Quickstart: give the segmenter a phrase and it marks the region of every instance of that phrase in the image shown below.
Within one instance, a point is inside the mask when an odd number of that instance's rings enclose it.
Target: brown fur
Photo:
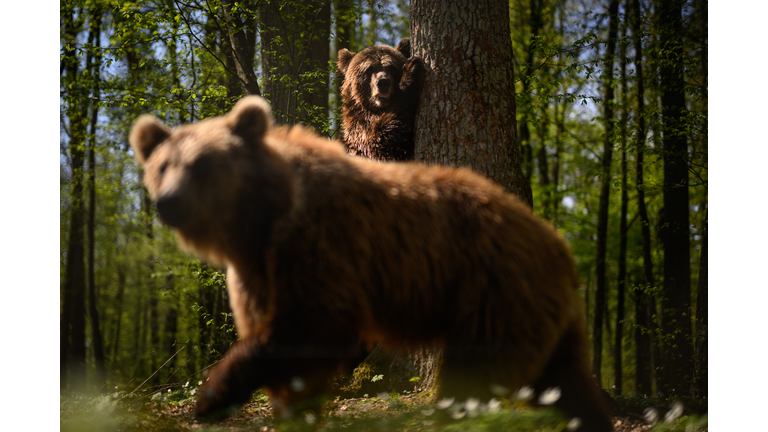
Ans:
[[[356,54],[345,49],[340,50],[338,54],[338,71],[345,78],[341,89],[343,102],[342,111],[342,140],[349,153],[380,161],[404,161],[413,159],[414,151],[413,137],[415,117],[423,84],[425,71],[421,58],[411,56],[410,39],[403,39],[396,49],[386,46],[370,47]]]
[[[529,207],[479,175],[462,168],[431,167],[410,163],[379,164],[346,155],[341,147],[302,128],[270,130],[271,116],[268,105],[259,97],[241,99],[230,114],[168,131],[153,119],[140,118],[130,139],[137,158],[145,167],[145,182],[158,207],[160,218],[171,225],[182,242],[198,254],[227,266],[227,287],[240,339],[211,373],[199,396],[197,411],[203,417],[246,401],[257,387],[265,387],[277,412],[287,413],[316,406],[330,376],[359,355],[359,342],[380,342],[393,349],[434,345],[443,349],[444,357],[438,380],[438,396],[490,399],[492,383],[513,389],[532,384],[538,392],[549,386],[562,387],[561,407],[569,414],[583,418],[585,430],[610,431],[610,424],[589,373],[583,311],[576,292],[578,283],[568,248],[553,229],[533,215]]]

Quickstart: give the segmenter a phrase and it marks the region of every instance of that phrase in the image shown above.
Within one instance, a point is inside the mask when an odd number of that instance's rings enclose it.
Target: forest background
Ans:
[[[40,264],[48,261],[37,257],[52,256],[52,248],[55,252],[60,270],[60,282],[64,283],[64,262],[61,255],[66,249],[68,232],[66,222],[70,213],[67,201],[69,180],[67,175],[66,148],[68,141],[61,130],[66,127],[66,119],[60,123],[60,131],[59,190],[59,223],[54,226],[58,226],[61,240],[59,245],[51,244],[50,240],[53,236],[53,230],[57,229],[51,226],[51,220],[53,212],[52,208],[47,206],[37,207],[41,204],[33,204],[29,206],[21,206],[20,211],[8,212],[9,223],[4,224],[4,238],[11,239],[10,244],[14,245],[12,256],[23,257],[19,266],[14,265],[14,269],[3,273],[9,275],[8,286],[13,287],[9,304],[16,305],[24,305],[18,308],[24,312],[18,316],[12,312],[8,317],[9,323],[5,327],[7,332],[12,323],[23,323],[25,331],[8,331],[9,346],[25,347],[30,345],[30,341],[34,339],[36,344],[42,348],[38,353],[32,348],[32,354],[21,354],[18,361],[26,365],[26,370],[31,365],[35,371],[33,375],[37,377],[44,376],[48,378],[43,380],[49,384],[57,382],[61,382],[53,364],[55,357],[54,351],[51,347],[56,346],[56,337],[55,332],[46,331],[50,326],[56,327],[54,310],[61,311],[61,301],[51,300],[53,296],[55,272],[51,273],[52,263],[48,264],[49,268]],[[95,303],[102,312],[100,319],[105,323],[112,322],[112,324],[104,324],[103,333],[115,332],[120,314],[115,313],[114,309],[110,314],[109,308],[115,306],[117,287],[115,276],[119,273],[116,266],[118,261],[127,261],[126,266],[134,266],[135,274],[127,277],[145,281],[141,283],[126,283],[124,289],[124,296],[136,296],[129,300],[124,299],[125,303],[139,310],[150,312],[152,308],[140,303],[149,299],[147,292],[142,290],[154,280],[165,280],[169,278],[157,276],[167,276],[169,271],[173,273],[175,278],[185,280],[167,291],[178,293],[172,296],[158,288],[158,293],[162,293],[158,300],[158,317],[163,316],[167,319],[169,307],[168,300],[177,302],[177,322],[182,323],[186,322],[186,331],[181,324],[176,334],[188,336],[187,340],[182,342],[189,343],[189,347],[194,349],[186,349],[187,352],[196,352],[185,359],[179,358],[179,365],[198,355],[197,365],[204,365],[206,356],[216,355],[219,351],[210,351],[211,344],[206,345],[193,338],[196,334],[199,338],[200,329],[210,327],[206,321],[206,327],[200,327],[200,309],[195,310],[191,307],[194,303],[193,298],[199,300],[200,290],[206,285],[201,283],[194,271],[189,271],[188,263],[193,262],[186,256],[178,253],[173,246],[173,241],[162,228],[156,227],[157,243],[163,243],[159,248],[150,252],[160,251],[160,255],[164,256],[168,262],[163,262],[161,268],[153,271],[150,267],[162,264],[157,262],[147,263],[145,258],[142,262],[142,252],[146,257],[147,251],[140,250],[143,246],[136,246],[139,250],[126,249],[114,251],[112,257],[115,261],[111,263],[104,262],[93,265],[96,272],[100,271],[99,282],[92,285],[98,290]],[[117,99],[113,99],[110,104],[109,100],[99,105],[99,109],[104,112],[99,118],[96,136],[96,150],[97,162],[94,166],[97,170],[97,190],[105,196],[99,196],[95,210],[99,212],[99,206],[104,206],[101,216],[98,220],[103,221],[110,220],[108,216],[112,216],[111,221],[118,226],[122,216],[129,216],[122,220],[123,226],[119,228],[112,227],[112,233],[109,227],[102,227],[102,235],[107,235],[102,240],[103,244],[114,246],[113,237],[121,228],[126,231],[128,237],[134,236],[136,245],[141,243],[140,239],[146,237],[146,227],[132,219],[141,220],[137,217],[141,207],[141,198],[136,186],[138,178],[130,166],[130,154],[125,154],[125,150],[120,151],[120,146],[126,132],[133,120],[130,116],[125,116],[123,111],[136,107],[132,104],[123,102],[123,107]],[[28,71],[20,76],[16,76],[17,80],[10,80],[10,82],[20,82],[26,85],[11,85],[9,89],[11,95],[10,100],[19,101],[14,108],[15,112],[28,113],[32,112],[36,113],[34,122],[25,123],[17,116],[4,115],[5,130],[11,131],[20,129],[24,131],[23,135],[13,135],[12,131],[7,142],[12,143],[11,153],[5,159],[10,167],[2,173],[3,177],[4,191],[7,197],[7,202],[14,203],[30,203],[30,190],[35,191],[39,188],[46,192],[39,194],[43,199],[52,200],[50,188],[51,179],[46,175],[50,175],[50,167],[44,164],[35,163],[35,169],[31,171],[34,178],[29,186],[29,169],[28,164],[19,162],[22,158],[26,161],[41,159],[35,150],[33,145],[26,147],[20,144],[30,141],[30,136],[44,136],[52,140],[52,132],[39,124],[39,118],[48,119],[45,123],[52,122],[52,103],[40,103],[39,101],[48,97],[52,92],[51,72],[53,64],[45,62],[38,66],[34,61]],[[560,208],[560,213],[561,222],[557,225],[565,235],[581,233],[583,244],[581,244],[572,237],[568,237],[572,245],[577,261],[580,265],[581,276],[586,288],[594,284],[594,277],[589,275],[594,272],[594,245],[589,236],[590,226],[594,225],[594,221],[589,221],[589,217],[579,217],[579,213],[585,216],[584,209],[592,203],[593,207],[597,197],[597,188],[589,185],[590,174],[594,180],[594,171],[600,155],[592,160],[590,165],[590,158],[583,153],[593,153],[600,154],[602,142],[600,137],[601,125],[599,118],[599,108],[595,108],[594,111],[584,110],[581,116],[577,115],[572,118],[568,125],[568,131],[572,141],[568,144],[568,150],[573,153],[569,156],[575,158],[577,152],[572,149],[577,149],[584,156],[582,160],[571,160],[572,165],[570,171],[563,170],[563,192],[568,192],[576,194],[576,203],[581,203],[582,207],[576,205],[570,206],[563,204]],[[715,251],[717,263],[728,263],[730,258],[732,263],[736,258],[735,254],[722,254],[723,250],[731,251],[738,250],[747,252],[739,255],[741,260],[737,265],[730,267],[725,264],[718,264],[724,268],[732,268],[740,270],[728,274],[728,286],[733,288],[728,290],[728,298],[750,299],[738,301],[739,310],[738,316],[728,315],[724,310],[722,315],[718,308],[724,308],[729,304],[733,304],[733,300],[721,302],[717,299],[722,300],[726,298],[721,289],[719,298],[717,290],[713,294],[713,308],[716,312],[711,317],[717,321],[736,318],[740,321],[759,317],[759,311],[754,309],[760,305],[759,298],[759,293],[749,292],[743,292],[742,296],[738,296],[739,288],[743,287],[747,288],[760,286],[759,279],[750,277],[749,270],[760,268],[757,260],[761,253],[745,248],[740,244],[732,245],[722,237],[716,238],[714,242],[715,247],[710,249]],[[131,326],[138,331],[139,336],[131,340],[129,336],[123,335],[125,348],[115,348],[116,339],[109,340],[107,351],[114,353],[110,359],[107,382],[111,384],[115,383],[124,384],[132,378],[144,379],[154,371],[152,363],[165,361],[169,356],[159,352],[145,357],[136,356],[136,352],[131,350],[130,345],[142,344],[151,345],[153,341],[149,322],[150,316],[145,317],[143,325],[140,320],[132,320],[127,312],[122,323],[127,329],[123,331],[128,333]],[[722,202],[723,208],[738,209],[738,216],[727,213],[719,213],[720,226],[725,228],[728,219],[723,219],[724,215],[735,218],[732,220],[745,220],[745,223],[730,224],[727,228],[731,239],[739,238],[752,239],[759,239],[761,234],[751,227],[748,221],[756,218],[752,215],[761,215],[757,208],[764,205],[760,200],[753,197],[749,199],[743,198],[739,193],[746,188],[742,186],[727,189],[727,194],[717,196]],[[746,324],[739,324],[738,329],[732,327],[728,328],[727,339],[718,340],[717,350],[713,350],[713,355],[710,359],[710,364],[716,364],[721,348],[734,347],[734,349],[726,351],[743,353],[750,344],[739,336],[746,333],[745,329],[751,327]],[[749,148],[741,150],[751,156],[746,158],[740,157],[738,173],[734,175],[742,185],[756,184],[749,176],[760,172],[759,167],[750,164],[756,164],[761,160],[758,156],[760,149]],[[525,48],[530,47],[530,29],[524,22],[516,28],[515,24],[516,18],[520,24],[521,17],[512,15],[512,36],[516,59],[525,58],[526,52]],[[733,367],[723,368],[728,370],[728,381],[739,383],[740,376],[745,382],[756,382],[749,371],[758,369],[756,364],[754,368],[749,367],[751,361],[756,360],[758,356],[741,355],[740,360],[740,365],[737,369]],[[749,143],[754,141],[756,134],[752,135],[747,134],[749,127],[741,127],[728,130],[728,142]],[[733,84],[737,85],[751,80],[741,77],[749,77],[752,71],[745,66],[743,59],[751,57],[745,56],[740,58],[738,62],[732,62],[727,64],[740,64],[739,73],[740,78]],[[601,94],[600,80],[596,78],[591,86],[587,84],[582,84],[586,90],[582,94],[599,98]],[[627,333],[625,354],[628,358],[625,364],[628,370],[627,374],[629,377],[632,364],[632,338],[629,331]],[[535,205],[541,202],[542,196],[546,191],[537,182],[536,174],[530,176],[534,189],[534,201]],[[744,109],[739,111],[739,121],[733,124],[747,126],[746,119],[756,116],[759,110]],[[109,177],[104,174],[122,175],[125,180],[124,190],[117,189],[106,181]],[[616,226],[615,220],[618,215],[618,202],[619,192],[613,192],[612,197],[613,201],[611,205],[612,218],[611,225]],[[691,258],[693,281],[695,282],[695,276],[698,263],[698,254],[696,250],[696,239],[694,238]],[[29,312],[40,308],[36,305],[31,305],[30,299],[43,305],[42,309],[47,312],[44,318],[37,316],[32,317]],[[634,263],[629,265],[637,267],[639,243],[636,238],[630,241],[630,248],[635,248],[635,252],[630,252],[630,255],[634,254]],[[600,19],[593,19],[594,31],[597,38],[594,46],[599,46],[599,35],[606,30],[600,27]],[[610,362],[606,362],[606,367],[602,376],[604,383],[612,383],[612,372]],[[545,98],[541,98],[545,101],[538,106],[534,102],[528,105],[540,110],[539,113],[546,113],[547,108],[554,109]],[[616,268],[611,268],[612,264],[609,264],[609,274],[608,279],[615,282],[609,283],[610,290],[616,290]],[[127,198],[125,206],[114,212],[115,208],[107,208],[110,203],[109,198],[114,200],[113,205],[122,198]],[[384,35],[374,42],[395,44],[403,34],[397,36],[391,35],[388,40]],[[655,177],[660,177],[660,164],[657,158],[655,169],[653,161],[649,164],[648,169],[652,176],[655,170]],[[88,354],[87,375],[96,376],[94,373],[96,369],[90,353]],[[611,295],[609,290],[607,313],[609,317],[616,313],[610,309],[615,306],[615,300],[611,300]],[[521,75],[518,69],[521,63],[517,60],[515,73],[519,91],[523,84],[520,80]],[[11,51],[12,54],[17,54],[15,58],[25,59],[30,53],[25,50]],[[27,380],[15,384],[14,388],[20,390],[32,387]],[[616,261],[616,245],[609,246],[609,260]],[[29,92],[29,87],[44,88],[49,91],[39,96],[36,91]],[[727,104],[729,108],[749,106],[739,101],[735,101]],[[203,115],[212,115],[227,110],[218,106]],[[518,122],[521,118],[521,115],[525,112],[521,105],[525,106],[525,101],[518,104]],[[65,105],[61,103],[59,115],[61,119],[67,115]],[[23,188],[13,184],[21,178],[28,180]],[[608,359],[614,350],[610,349],[610,344],[606,343],[606,348],[604,354]],[[109,80],[104,80],[103,94],[109,94]],[[729,49],[728,58],[735,58],[740,51]],[[750,398],[739,398],[738,404],[750,405]],[[596,48],[592,58],[593,61],[599,61],[600,49]],[[39,80],[29,79],[30,75],[39,72],[43,77]],[[218,283],[214,274],[213,278],[207,278],[204,282],[215,285]],[[390,18],[385,12],[378,16],[384,22]],[[112,111],[115,119],[121,119],[120,121],[110,120],[107,113]],[[42,292],[35,292],[31,297],[29,292],[39,286]],[[40,188],[40,179],[45,179],[48,186]],[[141,111],[152,111],[158,114],[153,107],[149,106]],[[362,47],[370,44],[361,39],[358,43]],[[542,92],[555,90],[555,88],[541,87]],[[18,233],[37,233],[20,238]],[[203,63],[204,52],[199,54],[198,62]],[[115,165],[126,171],[119,173],[115,172]],[[720,327],[718,334],[725,335],[725,327]],[[717,282],[718,273],[713,272],[711,278]],[[714,374],[710,386],[717,386],[714,380],[718,375]],[[721,17],[726,15],[715,12],[710,16]],[[44,173],[40,173],[38,166],[47,167]],[[614,191],[621,191],[620,185],[614,184]],[[182,298],[184,290],[188,290],[188,298]],[[10,262],[18,263],[19,260],[13,260],[5,259],[6,264]],[[604,323],[610,332],[610,319]],[[163,325],[156,326],[157,330],[167,329]],[[587,52],[585,59],[589,60],[589,49],[582,50]],[[713,127],[710,132],[715,136],[717,129]],[[335,50],[331,48],[331,58],[335,57]],[[63,73],[60,84],[64,85],[65,79]],[[596,100],[589,100],[587,104],[596,104]],[[64,97],[63,87],[60,87],[60,95]],[[717,397],[717,392],[710,392],[713,398]],[[51,20],[47,27],[55,28]],[[706,204],[708,200],[706,192],[703,199]],[[154,350],[142,349],[141,351],[150,353]],[[751,96],[759,94],[750,89]],[[657,255],[655,262],[656,266],[660,265]],[[109,132],[109,134],[99,135],[100,131]],[[548,132],[543,129],[542,136],[546,136]],[[537,138],[535,129],[531,137]],[[579,135],[584,137],[581,143],[578,139]],[[534,164],[532,173],[536,173],[536,165]],[[48,53],[46,57],[51,55],[56,56],[51,52],[43,51]],[[618,162],[613,169],[618,172]],[[654,254],[659,254],[659,249],[655,248]],[[96,386],[95,380],[88,385]],[[18,338],[20,333],[24,334],[23,338]],[[175,340],[179,343],[180,338],[176,336]],[[31,201],[41,201],[39,197]],[[43,375],[45,371],[54,373]],[[751,244],[760,244],[753,240]],[[726,119],[726,114],[719,118]],[[36,100],[28,95],[33,94]],[[564,47],[566,42],[560,41]],[[714,112],[716,104],[712,104]],[[751,124],[759,124],[759,120]],[[33,211],[25,211],[25,207]],[[40,87],[34,84],[40,82]],[[725,142],[723,139],[715,142]],[[722,156],[734,153],[728,152]],[[89,164],[84,164],[87,170]],[[759,328],[757,324],[755,326],[750,328]],[[93,344],[88,344],[90,350]],[[582,63],[589,63],[584,59]],[[331,133],[334,126],[330,126]],[[15,227],[9,231],[8,227]],[[594,7],[597,12],[600,8]],[[743,20],[748,17],[739,17]],[[548,75],[542,72],[541,76]],[[198,118],[193,115],[189,118]],[[726,282],[720,279],[721,284]],[[716,161],[724,159],[715,158]],[[106,76],[106,71],[101,72]],[[737,139],[740,135],[743,139]],[[558,193],[554,189],[552,193]],[[727,400],[721,402],[727,404]],[[142,331],[141,325],[145,326]],[[85,29],[84,35],[88,33]],[[576,102],[574,107],[580,103]],[[33,134],[28,133],[35,130]],[[717,250],[721,251],[719,256]],[[761,80],[754,80],[755,83]],[[116,87],[110,90],[115,91]],[[703,161],[706,163],[706,156]],[[743,230],[750,230],[744,233]],[[407,25],[402,28],[407,29]],[[741,47],[737,43],[736,47]],[[14,57],[9,54],[9,58]],[[156,97],[160,93],[153,95]],[[205,112],[199,108],[200,112]],[[12,122],[7,121],[12,118]],[[24,151],[29,148],[29,152]],[[736,147],[731,152],[735,152]],[[124,164],[120,165],[124,159]],[[24,167],[22,171],[18,169]],[[100,270],[99,265],[103,265]],[[158,342],[157,347],[161,347]],[[631,383],[631,378],[627,378]],[[397,23],[396,19],[392,22]],[[718,187],[723,188],[722,184]],[[134,233],[129,232],[133,229]],[[607,337],[606,342],[610,341]],[[520,101],[520,95],[517,100]],[[537,211],[541,210],[540,206]],[[589,215],[590,211],[585,214]],[[186,268],[187,272],[183,273]],[[720,40],[728,40],[724,38]],[[717,70],[713,68],[713,72]],[[40,138],[32,138],[35,140]]]

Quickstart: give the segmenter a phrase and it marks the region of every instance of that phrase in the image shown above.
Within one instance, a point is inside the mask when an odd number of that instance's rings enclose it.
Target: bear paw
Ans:
[[[404,91],[409,91],[413,90],[420,91],[424,81],[426,70],[423,60],[419,57],[414,56],[409,58],[403,66],[403,74],[400,83],[400,89]]]

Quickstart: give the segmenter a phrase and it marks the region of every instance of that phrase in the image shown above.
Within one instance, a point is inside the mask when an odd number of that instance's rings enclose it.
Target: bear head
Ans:
[[[273,121],[268,103],[260,97],[250,96],[240,100],[229,114],[178,127],[172,132],[151,115],[140,116],[132,130],[130,140],[135,157],[144,170],[144,183],[156,207],[159,219],[174,230],[183,244],[203,257],[222,264],[224,255],[232,255],[226,249],[245,241],[264,242],[273,222],[290,207],[291,185],[285,161],[265,142]],[[240,232],[233,232],[232,227],[239,227]]]
[[[393,100],[397,99],[401,90],[399,86],[403,73],[403,68],[411,54],[410,39],[403,39],[396,48],[381,45],[367,48],[357,53],[351,52],[346,49],[340,50],[338,54],[338,72],[345,78],[341,89],[345,100],[352,101],[367,110],[375,112],[384,110],[391,105]]]

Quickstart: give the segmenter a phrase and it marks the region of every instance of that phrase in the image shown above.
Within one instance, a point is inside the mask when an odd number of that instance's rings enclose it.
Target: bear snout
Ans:
[[[155,205],[161,222],[171,227],[177,228],[182,226],[189,218],[190,213],[184,204],[184,200],[177,194],[166,194],[158,199]]]
[[[391,81],[390,79],[385,77],[386,78],[381,78],[376,81],[376,86],[380,95],[383,93],[384,94],[388,94],[390,89]]]

